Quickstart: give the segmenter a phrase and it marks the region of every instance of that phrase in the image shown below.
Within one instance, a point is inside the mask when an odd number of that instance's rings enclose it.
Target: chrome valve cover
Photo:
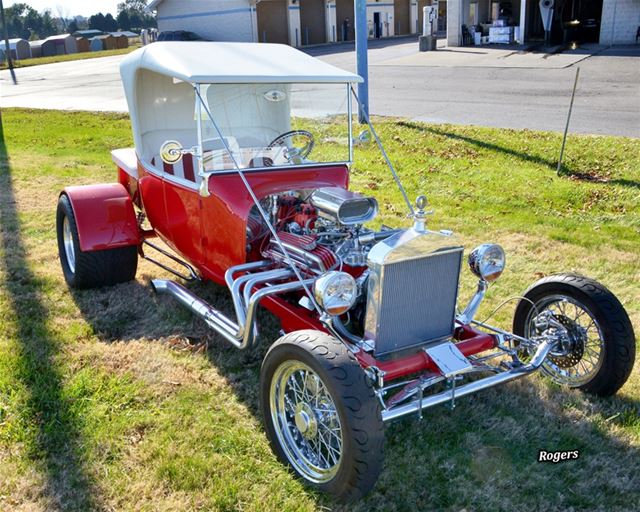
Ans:
[[[448,338],[453,335],[459,279],[463,248],[451,234],[427,231],[419,232],[412,228],[392,236],[374,246],[368,256],[369,275],[365,323],[365,338],[373,342],[377,356]]]

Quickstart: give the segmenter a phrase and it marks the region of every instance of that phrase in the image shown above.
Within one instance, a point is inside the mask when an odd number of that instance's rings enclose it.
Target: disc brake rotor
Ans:
[[[578,327],[574,322],[564,315],[555,315],[555,319],[564,326],[570,339],[570,348],[564,355],[550,355],[548,359],[561,368],[570,368],[577,365],[581,361],[584,354],[584,349],[585,345],[583,335],[579,332]]]

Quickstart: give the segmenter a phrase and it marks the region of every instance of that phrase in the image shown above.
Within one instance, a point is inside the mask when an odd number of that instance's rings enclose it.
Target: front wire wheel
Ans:
[[[281,461],[291,467],[297,475],[309,484],[341,501],[353,501],[359,499],[373,487],[382,468],[384,435],[380,403],[370,380],[354,356],[342,342],[323,332],[306,330],[285,335],[273,344],[266,355],[261,368],[261,406],[267,435],[273,450]]]
[[[342,456],[342,429],[334,401],[319,376],[308,366],[301,362],[286,361],[279,366],[274,375],[270,391],[270,400],[272,420],[279,442],[287,454],[287,458],[296,471],[311,483],[324,483],[332,479],[337,472]]]
[[[630,320],[624,308],[614,294],[601,284],[591,279],[575,274],[558,274],[541,279],[529,288],[518,305],[514,317],[513,332],[517,335],[533,340],[551,337],[557,339],[557,344],[542,365],[542,371],[560,384],[602,396],[612,395],[626,382],[632,370],[635,358],[635,337]]]

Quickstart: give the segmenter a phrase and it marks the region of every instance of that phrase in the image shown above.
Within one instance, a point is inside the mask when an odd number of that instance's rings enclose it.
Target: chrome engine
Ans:
[[[265,209],[271,213],[271,221],[275,227],[286,249],[290,252],[295,264],[305,272],[318,274],[347,265],[353,267],[366,267],[368,252],[377,242],[394,234],[396,230],[384,229],[378,232],[363,227],[362,224],[375,218],[378,210],[377,200],[336,187],[325,187],[310,191],[293,191],[267,198],[264,205]],[[283,263],[286,258],[274,239],[263,240],[266,230],[260,226],[259,218],[254,212],[249,220],[248,239],[250,244],[260,243],[260,255]]]
[[[291,261],[306,277],[319,276],[335,270],[346,271],[356,278],[358,298],[348,313],[334,318],[334,322],[351,341],[363,340],[378,356],[451,337],[454,329],[459,276],[463,249],[450,233],[438,233],[425,230],[422,224],[404,230],[383,229],[376,231],[363,227],[363,223],[372,220],[378,212],[377,200],[335,187],[327,187],[310,191],[294,191],[268,197],[263,204]],[[289,262],[277,241],[262,230],[255,216],[249,231],[250,243],[260,244],[260,256],[284,266]]]

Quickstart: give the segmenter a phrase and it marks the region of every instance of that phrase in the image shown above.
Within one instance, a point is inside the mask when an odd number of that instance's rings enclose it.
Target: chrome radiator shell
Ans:
[[[367,298],[365,322],[365,338],[374,343],[376,357],[382,355],[449,338],[453,335],[456,310],[456,305],[463,248],[453,236],[431,231],[420,232],[413,229],[408,229],[376,244],[371,250],[368,256],[369,277],[367,287]]]

